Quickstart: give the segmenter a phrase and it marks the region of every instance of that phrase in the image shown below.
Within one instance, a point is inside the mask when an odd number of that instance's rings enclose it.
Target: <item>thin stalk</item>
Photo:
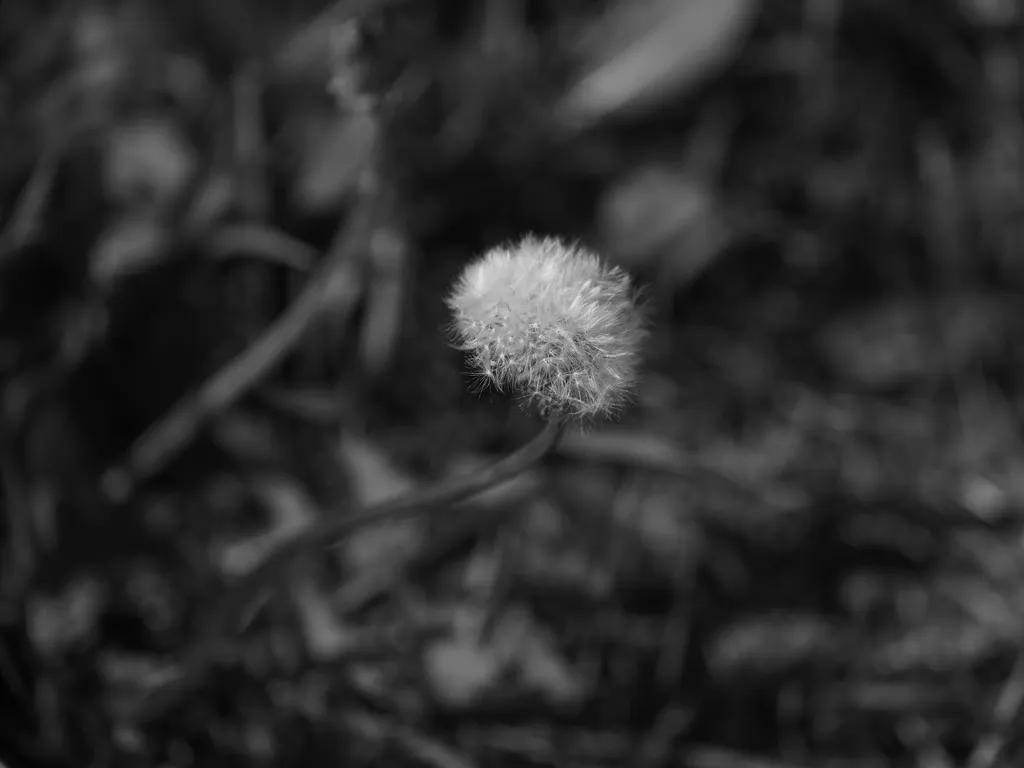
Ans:
[[[220,640],[236,631],[259,603],[275,589],[287,585],[289,568],[293,564],[339,544],[357,531],[369,526],[393,522],[414,517],[430,510],[458,503],[516,477],[540,460],[555,447],[563,434],[565,425],[561,419],[547,420],[540,432],[520,448],[487,467],[469,474],[445,479],[427,487],[416,489],[395,499],[371,506],[339,519],[326,520],[280,544],[256,567],[232,584],[203,621],[200,634],[182,660],[180,674],[176,680],[148,694],[143,701],[134,703],[122,713],[129,719],[138,722],[158,717],[203,679],[203,674],[214,659]]]

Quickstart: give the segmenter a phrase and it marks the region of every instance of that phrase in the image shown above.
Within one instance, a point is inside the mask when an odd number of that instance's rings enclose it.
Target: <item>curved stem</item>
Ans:
[[[151,719],[165,711],[198,682],[215,653],[219,640],[234,631],[262,596],[286,583],[288,567],[300,559],[337,545],[357,531],[368,526],[411,518],[439,506],[458,503],[516,477],[542,458],[557,445],[564,431],[565,422],[552,418],[528,443],[487,467],[469,474],[445,479],[427,487],[416,489],[395,499],[371,506],[340,519],[326,520],[280,544],[256,568],[233,583],[207,616],[199,636],[182,661],[180,677],[169,685],[153,692],[140,704],[136,703],[125,715],[135,721]]]
[[[413,517],[434,506],[458,503],[519,475],[553,449],[565,428],[561,422],[549,421],[535,437],[511,454],[476,472],[443,480],[433,485],[413,490],[393,500],[382,502],[341,518],[324,521],[280,544],[253,570],[233,584],[215,612],[211,615],[214,634],[231,631],[231,624],[238,623],[247,612],[252,602],[264,590],[278,586],[284,581],[284,571],[301,557],[336,546],[355,532],[365,527]]]

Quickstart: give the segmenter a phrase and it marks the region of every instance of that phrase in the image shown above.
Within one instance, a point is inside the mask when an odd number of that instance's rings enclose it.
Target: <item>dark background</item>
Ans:
[[[0,597],[0,760],[6,765],[758,766],[1016,766],[1023,758],[1020,705],[1024,696],[1021,393],[1024,266],[1024,13],[1016,0],[347,0],[343,2],[9,2],[0,3],[0,461],[3,528]],[[245,631],[217,640],[216,664],[141,724],[132,721],[132,702],[180,673],[184,649],[200,644],[203,611],[270,538],[510,452],[537,428],[513,399],[469,391],[466,364],[446,341],[444,293],[468,258],[526,232],[577,239],[636,275],[652,325],[641,385],[622,417],[571,433],[556,453],[515,483],[459,509],[436,509],[411,524],[369,529],[300,572]]]

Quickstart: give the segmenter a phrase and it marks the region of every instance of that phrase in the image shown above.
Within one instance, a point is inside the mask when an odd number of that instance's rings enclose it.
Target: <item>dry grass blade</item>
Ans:
[[[599,55],[603,60],[582,78],[566,97],[564,107],[573,118],[589,122],[623,110],[650,106],[680,93],[708,74],[732,54],[759,5],[751,0],[652,0],[636,4],[621,3],[602,24],[596,35],[606,38]]]
[[[205,238],[205,248],[212,258],[225,259],[245,255],[256,257],[300,271],[313,271],[320,257],[317,250],[273,228],[255,224],[241,224],[221,226]]]
[[[358,263],[375,219],[375,201],[367,201],[353,214],[352,221],[343,232],[332,253],[296,300],[256,342],[201,386],[196,393],[182,401],[136,441],[124,466],[108,470],[103,481],[105,491],[114,498],[123,499],[130,495],[136,481],[154,476],[167,466],[191,441],[205,420],[229,407],[261,380],[298,342],[329,299],[336,314],[342,308],[351,311],[359,294]]]
[[[475,768],[475,764],[450,747],[430,738],[426,735],[407,727],[390,723],[363,713],[350,712],[345,715],[345,722],[361,736],[379,741],[387,740],[395,743],[415,758],[419,762],[435,768]]]
[[[0,257],[30,241],[37,233],[48,201],[59,161],[59,153],[53,149],[47,149],[36,163],[29,180],[19,198],[14,211],[0,235]]]
[[[767,759],[753,755],[744,754],[728,749],[707,746],[703,747],[693,748],[686,753],[687,764],[696,768],[806,768],[801,765],[787,761]]]
[[[994,707],[992,729],[979,740],[967,761],[967,768],[995,768],[1010,738],[1024,701],[1024,654],[1018,656],[1017,661],[1001,691]]]

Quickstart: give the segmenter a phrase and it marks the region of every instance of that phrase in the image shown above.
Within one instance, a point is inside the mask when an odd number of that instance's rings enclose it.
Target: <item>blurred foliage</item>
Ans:
[[[1020,509],[1024,500],[1020,393],[1024,226],[1024,15],[1019,0],[345,0],[338,2],[14,2],[0,3],[0,463],[4,528],[0,561],[0,699],[0,760],[6,765],[373,765],[999,766],[1020,764],[1024,627]],[[467,393],[461,359],[446,345],[443,295],[458,267],[479,250],[529,231],[581,239],[646,283],[653,331],[643,386],[621,423],[575,434],[538,470],[467,505],[365,532],[301,571],[250,627],[218,642],[216,668],[139,724],[130,710],[140,695],[188,673],[186,649],[201,641],[203,608],[275,541],[315,522],[509,451],[536,428],[508,399]]]

